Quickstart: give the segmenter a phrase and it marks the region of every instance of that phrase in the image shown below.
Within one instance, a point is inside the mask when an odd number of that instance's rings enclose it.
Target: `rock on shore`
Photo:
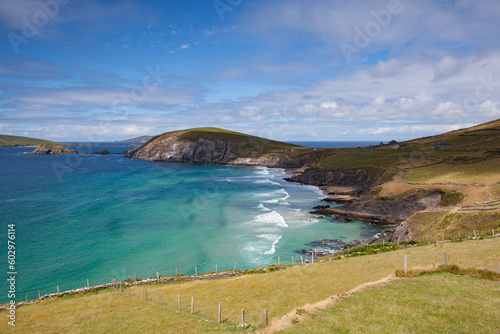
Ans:
[[[435,209],[442,198],[440,194],[430,194],[430,196],[421,197],[417,196],[411,196],[403,199],[393,200],[386,200],[366,199],[363,201],[357,201],[348,203],[343,206],[332,208],[323,208],[310,212],[314,214],[325,215],[370,221],[379,225],[395,225],[400,223],[411,216],[414,212],[430,209]]]
[[[61,146],[49,143],[42,143],[38,145],[34,151],[30,152],[30,154],[34,154],[45,155],[49,154],[53,155],[58,154],[79,154],[78,151],[74,150],[70,150]]]

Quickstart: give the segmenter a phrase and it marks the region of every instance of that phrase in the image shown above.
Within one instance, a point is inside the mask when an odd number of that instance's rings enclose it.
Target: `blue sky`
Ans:
[[[0,133],[65,141],[99,141],[124,139],[146,134],[153,135],[168,131],[203,126],[215,126],[280,140],[401,140],[430,135],[500,118],[500,1],[494,0],[328,0],[278,0],[152,1],[0,0]]]

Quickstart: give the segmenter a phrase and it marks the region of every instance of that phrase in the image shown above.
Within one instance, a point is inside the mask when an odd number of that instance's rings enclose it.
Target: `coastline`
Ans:
[[[324,256],[344,249],[345,247],[366,244],[389,242],[394,239],[392,238],[396,233],[396,231],[403,220],[380,214],[369,214],[361,212],[351,211],[346,212],[338,208],[343,208],[345,203],[354,203],[361,198],[353,194],[357,191],[357,187],[345,185],[322,185],[306,183],[294,180],[291,178],[301,176],[310,166],[304,166],[299,168],[284,168],[285,173],[290,177],[285,179],[286,181],[306,185],[312,185],[318,187],[322,192],[325,197],[322,201],[329,203],[339,204],[339,206],[332,208],[328,205],[313,208],[309,213],[317,215],[321,217],[325,216],[345,219],[346,224],[353,220],[357,220],[387,228],[386,230],[364,240],[357,241],[353,243],[335,247],[330,247],[332,243],[340,240],[336,240],[324,239],[311,241],[306,245],[312,245],[323,246],[323,253],[318,253],[316,249],[304,249],[297,252],[309,255],[317,254]],[[403,235],[399,232],[398,236],[400,239]],[[326,249],[330,249],[331,253],[327,251],[325,252]]]

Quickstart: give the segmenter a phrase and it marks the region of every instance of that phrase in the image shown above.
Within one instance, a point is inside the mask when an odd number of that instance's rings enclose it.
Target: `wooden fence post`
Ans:
[[[404,258],[404,273],[407,274],[407,255],[405,255]]]
[[[159,304],[162,305],[162,292],[160,292],[159,296],[159,300],[160,300]]]
[[[294,257],[292,255],[292,265],[294,265]]]
[[[147,289],[146,287],[145,292],[145,296],[146,302],[148,300]]]
[[[236,271],[237,262],[236,261],[234,267],[233,271]]]
[[[255,260],[256,270],[258,269],[258,264],[257,260]]]
[[[157,270],[157,280],[159,283],[159,272]]]
[[[180,312],[181,309],[181,295],[178,295],[178,308]]]
[[[40,290],[38,290],[39,299],[41,302],[41,294]]]
[[[312,263],[314,263],[314,257],[315,253],[313,252],[311,255]]]
[[[246,323],[245,318],[245,311],[246,310],[242,309],[241,314],[242,319],[242,323],[240,324],[244,325]]]
[[[303,266],[304,265],[303,258],[301,255],[301,265]]]
[[[28,293],[26,293],[26,302],[28,302]]]
[[[473,231],[475,239],[477,237],[476,232],[474,229]]]
[[[215,270],[217,276],[218,272],[218,266],[216,264],[216,272]]]
[[[192,296],[191,301],[191,314],[194,314],[194,296]]]
[[[57,284],[57,293],[59,294],[60,293],[59,290],[59,286]]]
[[[87,288],[91,287],[89,285],[89,279],[87,277]]]
[[[445,269],[447,265],[447,254],[445,251],[443,254],[443,262]]]
[[[222,321],[222,303],[220,302],[218,306],[218,323],[221,323]]]
[[[264,313],[265,327],[269,326],[268,325],[268,309],[266,308],[264,309]]]
[[[197,267],[195,265],[195,276],[199,275],[197,273]]]

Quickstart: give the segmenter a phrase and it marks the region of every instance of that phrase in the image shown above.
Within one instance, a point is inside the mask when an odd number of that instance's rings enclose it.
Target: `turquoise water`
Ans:
[[[259,266],[278,262],[279,256],[282,263],[291,263],[291,257],[299,258],[298,250],[312,248],[305,243],[321,239],[340,239],[344,242],[366,239],[381,231],[379,227],[361,222],[341,223],[331,218],[319,219],[308,213],[323,197],[318,188],[286,182],[284,170],[253,167],[147,162],[127,159],[119,155],[44,156],[24,154],[33,148],[2,148],[0,152],[0,208],[2,215],[0,241],[5,257],[4,273],[7,277],[7,224],[16,223],[16,242],[17,300],[22,301],[27,293],[34,299],[39,289],[44,294],[56,292],[56,284],[62,291],[85,286],[87,278],[94,285],[110,282],[113,277],[120,280],[136,276],[143,278],[174,274],[177,267],[179,273],[193,274],[196,266],[199,273],[208,271],[233,269],[236,261],[238,269],[253,268],[257,259]],[[7,302],[8,284],[2,283],[1,303]]]

